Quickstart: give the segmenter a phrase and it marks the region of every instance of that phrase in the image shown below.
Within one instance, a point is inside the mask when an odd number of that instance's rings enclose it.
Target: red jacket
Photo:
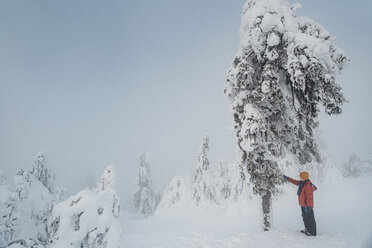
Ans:
[[[303,207],[309,206],[312,208],[314,208],[313,192],[318,189],[309,181],[307,181],[304,185],[299,196],[298,195],[299,205]],[[300,182],[300,181],[292,179],[293,178],[288,177],[288,181],[298,186]]]

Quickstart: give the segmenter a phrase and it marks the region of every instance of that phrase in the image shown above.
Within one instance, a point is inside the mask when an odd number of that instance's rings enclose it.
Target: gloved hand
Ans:
[[[305,213],[310,213],[311,209],[312,209],[311,206],[306,206],[305,209]]]
[[[288,176],[284,175],[283,174],[283,178],[287,180],[288,180]]]

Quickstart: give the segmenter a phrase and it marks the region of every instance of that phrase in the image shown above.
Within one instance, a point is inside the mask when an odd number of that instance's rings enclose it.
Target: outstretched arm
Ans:
[[[288,177],[288,181],[292,183],[293,184],[298,186],[300,182],[299,180],[296,180],[292,178]]]
[[[300,181],[294,179],[286,176],[284,175],[283,174],[283,178],[285,178],[285,179],[293,184],[298,186],[300,182]]]

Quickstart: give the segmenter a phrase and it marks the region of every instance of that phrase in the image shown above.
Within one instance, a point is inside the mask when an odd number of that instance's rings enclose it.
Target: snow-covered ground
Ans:
[[[260,227],[261,219],[259,200],[254,198],[247,206],[230,206],[226,212],[221,208],[210,208],[206,211],[191,209],[173,209],[146,219],[137,218],[127,213],[122,214],[123,228],[122,247],[137,248],[186,248],[200,247],[211,248],[224,247],[228,248],[253,247],[302,247],[343,248],[357,247],[368,248],[372,247],[372,175],[351,179],[345,179],[336,183],[324,185],[317,185],[319,190],[315,192],[315,215],[317,223],[318,237],[308,237],[299,232],[303,227],[300,209],[297,202],[296,187],[291,185],[285,186],[283,194],[276,199],[273,205],[273,213],[274,227],[270,232],[263,232]]]

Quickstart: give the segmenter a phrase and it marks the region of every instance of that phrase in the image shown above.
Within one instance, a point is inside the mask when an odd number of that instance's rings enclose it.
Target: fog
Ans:
[[[116,165],[119,191],[124,208],[129,208],[131,187],[139,164],[139,156],[147,151],[155,185],[161,190],[173,176],[194,170],[198,150],[204,134],[210,135],[210,158],[212,168],[222,159],[231,164],[237,157],[229,110],[229,102],[223,94],[223,89],[226,73],[239,45],[238,33],[241,11],[244,1],[165,1],[30,1],[2,0],[0,6],[0,168],[9,180],[22,168],[27,169],[32,166],[34,157],[38,151],[46,151],[47,165],[55,171],[57,182],[66,187],[69,195],[87,186],[93,186],[107,165]],[[344,113],[337,117],[320,116],[320,129],[322,139],[331,157],[340,164],[345,161],[352,152],[363,156],[372,155],[372,101],[369,95],[372,89],[369,76],[372,53],[371,47],[372,5],[368,0],[354,1],[300,1],[303,7],[298,13],[312,18],[323,25],[336,38],[335,43],[345,50],[352,61],[338,78],[349,101],[344,108]]]

